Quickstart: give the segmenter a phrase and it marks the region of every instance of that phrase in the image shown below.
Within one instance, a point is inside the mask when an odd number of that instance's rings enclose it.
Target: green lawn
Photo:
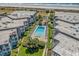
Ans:
[[[48,40],[47,45],[48,49],[50,49],[54,46],[52,46],[52,41],[51,43],[53,36],[54,28],[54,24],[52,23],[53,21],[52,16],[54,19],[54,13],[50,13],[49,17],[48,30]]]
[[[20,50],[18,56],[42,56],[43,50],[44,49],[39,49],[39,51],[32,54],[28,53],[28,50],[26,54],[26,52],[27,48],[26,48],[22,46],[21,45]]]
[[[17,47],[15,50],[14,48],[11,52],[11,56],[17,56],[18,51]]]
[[[48,40],[47,45],[48,49],[51,49],[52,48],[52,44],[51,40],[52,42],[53,32],[54,30],[51,24],[52,23],[48,24]],[[52,27],[52,28],[51,29],[51,27]]]

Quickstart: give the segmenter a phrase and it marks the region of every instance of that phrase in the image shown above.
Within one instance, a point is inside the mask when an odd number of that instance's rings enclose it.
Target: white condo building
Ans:
[[[31,26],[31,22],[32,24],[35,20],[36,11],[16,11],[12,12],[10,15],[4,16],[0,16],[0,55],[3,56],[10,55],[11,51],[11,49],[16,48],[17,44],[19,40],[22,36],[25,31],[30,24]]]
[[[54,39],[55,42],[54,43],[56,44],[53,49],[54,55],[68,56],[79,56],[79,13],[71,12],[70,12],[56,11],[55,14],[55,30],[56,28]],[[57,41],[59,42],[56,42]]]

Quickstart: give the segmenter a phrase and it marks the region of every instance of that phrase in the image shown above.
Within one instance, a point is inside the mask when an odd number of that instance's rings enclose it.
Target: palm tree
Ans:
[[[49,13],[49,10],[46,10],[46,13]]]
[[[17,49],[21,44],[21,40],[19,40],[17,45]]]
[[[34,53],[38,48],[38,44],[39,40],[35,38],[36,39],[30,39],[26,42],[26,46],[29,51],[29,52]]]
[[[42,16],[40,15],[38,15],[38,19],[42,19]]]
[[[53,20],[53,15],[54,17],[53,13],[50,13],[49,17],[50,21]]]
[[[43,49],[45,45],[45,43],[41,41],[38,40],[38,38],[31,39],[33,38],[28,37],[28,39],[22,43],[23,47],[26,47],[27,48],[26,51],[28,50],[29,53],[33,53],[38,51],[39,49]]]
[[[34,48],[38,47],[38,42],[40,41],[36,38],[34,39],[30,39],[26,42],[27,46],[26,44],[27,48]]]

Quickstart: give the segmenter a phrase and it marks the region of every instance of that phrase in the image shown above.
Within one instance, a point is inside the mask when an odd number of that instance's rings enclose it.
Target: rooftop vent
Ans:
[[[5,22],[8,23],[12,23],[9,21]]]
[[[75,36],[77,34],[74,33],[73,35]]]
[[[7,28],[7,26],[3,27],[6,28]]]

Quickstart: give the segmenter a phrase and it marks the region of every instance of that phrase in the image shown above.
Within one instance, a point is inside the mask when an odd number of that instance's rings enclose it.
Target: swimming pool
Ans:
[[[46,26],[37,26],[34,32],[34,36],[39,37],[41,37],[45,36]]]

